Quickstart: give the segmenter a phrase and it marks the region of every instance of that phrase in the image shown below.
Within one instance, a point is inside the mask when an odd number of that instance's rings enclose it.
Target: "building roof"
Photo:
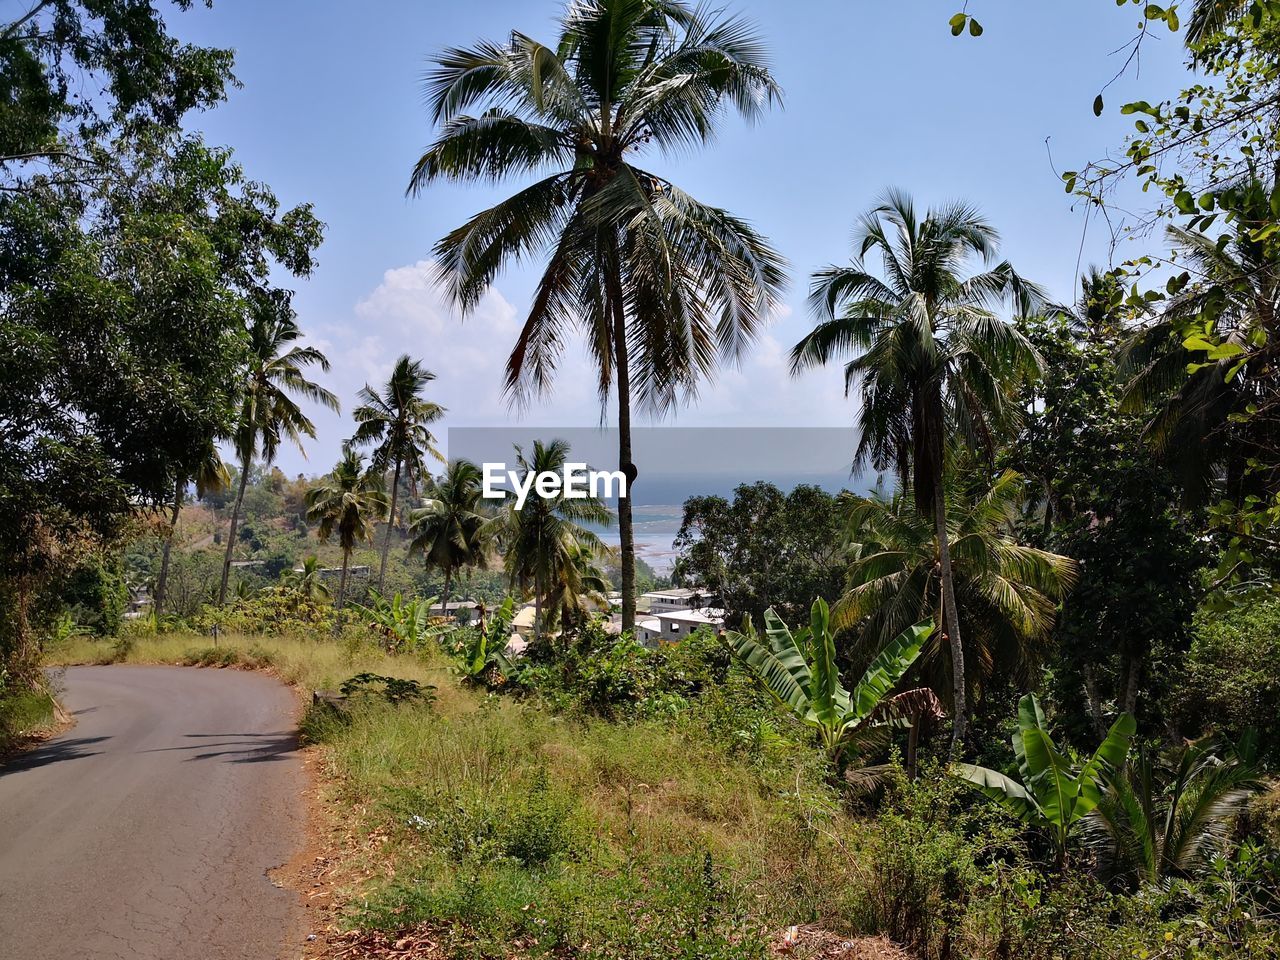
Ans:
[[[446,611],[467,610],[472,610],[477,609],[478,603],[471,600],[464,600],[462,601],[450,601],[443,607]],[[431,605],[430,610],[437,611],[442,609],[442,605],[437,603]]]
[[[697,610],[683,610],[663,612],[656,614],[661,620],[669,620],[682,623],[709,624],[718,626],[723,624],[725,611],[717,608],[705,608]]]
[[[707,590],[697,586],[685,588],[672,588],[647,592],[642,597],[653,599],[676,600],[681,601],[688,600],[696,596],[705,595]]]

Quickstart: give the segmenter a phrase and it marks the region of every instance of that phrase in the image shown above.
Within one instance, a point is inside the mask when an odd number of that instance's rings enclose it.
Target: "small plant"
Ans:
[[[765,644],[748,622],[746,632],[730,632],[726,639],[733,652],[778,702],[815,730],[830,760],[839,766],[847,752],[863,746],[892,727],[913,725],[911,718],[923,713],[940,715],[940,707],[930,691],[914,690],[890,696],[890,691],[911,667],[934,628],[932,623],[922,623],[907,629],[875,657],[851,692],[841,684],[827,603],[819,597],[812,606],[810,625],[793,633],[770,607],[765,613]]]
[[[418,598],[406,599],[398,592],[389,600],[372,588],[369,592],[371,600],[369,605],[353,605],[359,614],[382,638],[382,645],[387,652],[419,649],[426,640],[440,636],[447,628],[445,621],[433,622],[429,612],[437,598]]]
[[[514,610],[513,599],[508,596],[486,625],[465,631],[463,646],[460,651],[461,663],[456,669],[463,682],[472,685],[481,685],[492,688],[498,686],[514,673],[514,665],[504,652],[510,640]]]
[[[339,687],[343,696],[374,695],[380,696],[386,702],[395,705],[410,703],[428,704],[436,700],[435,687],[431,685],[423,685],[412,679],[399,678],[364,672],[351,677]]]
[[[1072,829],[1100,804],[1107,779],[1121,769],[1128,755],[1131,739],[1136,731],[1136,722],[1130,714],[1122,714],[1091,758],[1077,772],[1068,758],[1057,749],[1046,727],[1044,714],[1035,695],[1029,694],[1020,699],[1018,714],[1019,730],[1012,735],[1012,744],[1022,780],[1018,782],[1000,772],[969,764],[955,764],[952,769],[955,775],[971,784],[1029,825],[1046,831],[1052,839],[1060,868],[1065,867],[1067,839]]]
[[[1214,859],[1223,854],[1233,820],[1262,783],[1254,762],[1256,738],[1250,735],[1238,745],[1225,744],[1213,737],[1185,745],[1164,761],[1141,749],[1123,773],[1112,779],[1108,790],[1088,820],[1089,839],[1105,875],[1142,885],[1163,883],[1171,878],[1199,876],[1208,871]]]

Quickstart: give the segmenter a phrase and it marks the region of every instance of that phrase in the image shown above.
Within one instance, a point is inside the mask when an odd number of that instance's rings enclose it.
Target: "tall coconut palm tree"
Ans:
[[[609,525],[614,516],[600,500],[592,496],[567,498],[563,491],[545,498],[532,491],[520,510],[516,508],[514,497],[509,497],[505,505],[486,527],[486,532],[495,537],[504,558],[504,566],[512,587],[532,591],[535,608],[534,632],[536,637],[541,636],[547,599],[568,565],[573,551],[582,548],[599,553],[605,549],[598,536],[581,524]],[[569,455],[568,443],[558,439],[545,443],[536,440],[529,456],[520,446],[516,447],[518,472],[525,474],[561,473]]]
[[[352,448],[372,446],[371,469],[393,471],[389,517],[381,554],[377,590],[382,591],[393,528],[396,522],[396,512],[402,469],[407,476],[412,491],[416,489],[416,481],[423,473],[425,456],[430,455],[444,462],[428,426],[443,417],[446,409],[422,397],[422,391],[436,376],[406,354],[398,359],[386,384],[380,394],[367,384],[358,394],[359,404],[352,413],[358,428],[348,444]]]
[[[437,181],[503,181],[527,175],[541,177],[444,237],[435,247],[441,283],[464,312],[473,309],[504,264],[539,255],[547,264],[507,365],[507,390],[517,404],[550,386],[571,330],[579,329],[595,362],[602,404],[616,388],[620,467],[633,485],[637,473],[631,450],[632,402],[653,413],[666,413],[722,360],[739,358],[774,309],[784,282],[784,261],[750,225],[719,208],[700,203],[668,180],[635,164],[647,150],[670,154],[706,145],[729,108],[752,120],[781,97],[761,43],[750,25],[672,0],[596,0],[567,4],[557,41],[549,46],[516,32],[505,42],[445,51],[427,81],[427,96],[439,134],[412,171],[410,191],[421,191]],[[624,630],[635,629],[635,555],[630,496],[619,498]]]
[[[371,542],[377,523],[387,517],[388,501],[382,474],[377,471],[366,471],[361,458],[352,451],[347,451],[331,473],[320,481],[306,493],[307,519],[318,524],[319,540],[328,541],[335,531],[344,555],[336,606],[340,612],[345,602],[351,552],[359,542]]]
[[[1041,649],[1051,633],[1058,601],[1076,580],[1076,565],[1068,558],[1018,543],[1014,535],[1023,488],[1021,476],[1007,471],[985,490],[966,491],[954,480],[948,483],[947,537],[953,560],[952,568],[958,611],[968,624],[966,658],[969,685],[981,684],[1000,665],[1012,668],[1019,682],[1029,682],[1040,660]],[[908,492],[888,500],[844,494],[840,503],[846,511],[853,556],[848,576],[849,588],[835,606],[832,617],[837,627],[862,626],[862,658],[870,656],[915,622],[936,616],[943,603],[939,542],[935,525],[916,508]],[[934,691],[955,690],[946,650],[936,633],[924,648],[918,667]]]
[[[251,359],[241,388],[240,410],[233,439],[240,470],[238,489],[233,508],[218,597],[220,607],[225,601],[240,512],[250,468],[256,456],[261,456],[264,466],[273,463],[282,440],[291,440],[302,450],[302,437],[315,438],[315,426],[291,395],[296,395],[335,411],[340,409],[339,401],[333,393],[306,378],[304,371],[313,365],[328,372],[329,362],[321,350],[296,344],[302,335],[295,320],[266,311],[259,311],[254,317],[248,332]]]
[[[160,568],[156,582],[153,610],[156,625],[160,623],[166,599],[173,541],[188,485],[194,482],[198,499],[210,493],[225,490],[230,486],[230,476],[214,441],[210,439],[201,459],[193,472],[180,474],[176,482],[171,518],[165,535]]]
[[[974,208],[960,202],[928,211],[922,219],[908,195],[892,190],[859,222],[851,265],[828,267],[813,275],[809,301],[818,324],[792,349],[792,372],[796,374],[850,351],[857,355],[845,365],[846,391],[860,387],[862,403],[859,419],[861,437],[853,465],[896,470],[904,486],[909,485],[915,506],[936,528],[941,592],[941,624],[950,648],[953,676],[953,756],[963,740],[967,724],[964,649],[954,587],[944,482],[948,435],[993,454],[998,429],[1017,415],[1012,387],[1038,370],[1037,354],[1021,333],[998,317],[994,310],[1011,300],[1019,311],[1026,312],[1044,300],[1038,289],[1022,280],[1007,261],[994,264],[998,234]],[[880,257],[881,277],[870,271],[864,260],[872,252]],[[966,277],[967,268],[976,263],[983,269]]]
[[[434,484],[432,497],[427,499],[422,509],[414,511],[410,517],[410,554],[421,552],[428,566],[438,567],[444,576],[444,586],[441,600],[442,610],[447,611],[454,573],[460,568],[473,566],[483,560],[486,541],[486,524],[489,518],[482,509],[482,477],[480,469],[470,460],[456,459],[449,463],[443,478]]]

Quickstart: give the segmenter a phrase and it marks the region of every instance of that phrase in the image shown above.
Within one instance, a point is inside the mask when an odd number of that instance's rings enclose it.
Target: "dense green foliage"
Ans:
[[[342,854],[375,863],[345,895],[344,919],[398,942],[421,934],[450,956],[764,958],[800,938],[886,936],[916,960],[1259,959],[1280,954],[1280,831],[1275,813],[1280,714],[1280,173],[1280,3],[1200,0],[1187,18],[1192,87],[1122,108],[1135,124],[1120,159],[1066,173],[1066,186],[1103,212],[1126,175],[1150,188],[1149,253],[1085,278],[1077,305],[1055,305],[999,256],[996,230],[967,202],[922,209],[894,190],[861,217],[851,260],[811,277],[812,330],[792,351],[794,373],[838,361],[860,402],[855,464],[894,478],[897,489],[864,496],[754,483],[686,502],[675,579],[704,587],[732,628],[647,647],[631,633],[637,580],[628,499],[620,504],[621,551],[589,532],[614,519],[602,501],[556,495],[485,505],[476,466],[458,459],[434,477],[426,467],[444,411],[425,396],[434,375],[405,353],[383,383],[362,390],[342,461],[324,477],[289,479],[271,465],[281,444],[315,437],[310,405],[339,406],[278,278],[309,275],[322,227],[306,205],[283,212],[273,194],[193,132],[192,111],[214,105],[232,80],[229,54],[173,41],[151,2],[38,0],[0,35],[0,751],[54,716],[40,658],[261,668],[330,691],[303,721],[359,840]],[[463,311],[475,307],[505,264],[534,256],[545,266],[507,367],[507,389],[518,402],[549,386],[572,333],[582,334],[604,402],[617,390],[621,464],[631,480],[631,407],[668,412],[724,361],[741,357],[779,301],[784,262],[750,225],[638,166],[642,156],[704,146],[729,109],[755,119],[780,95],[761,41],[742,20],[670,0],[594,0],[566,5],[555,47],[523,35],[439,54],[426,82],[435,138],[414,169],[413,190],[470,180],[535,180],[438,242],[439,278]],[[571,451],[550,438],[516,451],[523,473],[559,472]],[[1142,4],[1142,27],[1182,28],[1177,5]],[[479,601],[464,614],[433,616],[434,597]],[[98,98],[68,98],[72,74],[91,77]],[[967,9],[951,20],[953,33],[984,33]]]
[[[682,524],[673,543],[679,554],[674,573],[674,581],[703,587],[725,608],[729,622],[737,627],[747,615],[759,621],[768,607],[773,606],[785,620],[803,619],[815,597],[835,595],[844,581],[845,565],[841,550],[842,524],[834,497],[816,486],[800,485],[787,494],[771,483],[758,482],[737,487],[731,501],[719,496],[691,497],[684,505]]]

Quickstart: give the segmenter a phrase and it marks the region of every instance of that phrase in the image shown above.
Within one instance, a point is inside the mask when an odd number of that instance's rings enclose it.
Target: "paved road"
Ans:
[[[302,771],[296,748],[290,691],[266,676],[239,671],[166,667],[75,667],[66,671],[63,701],[78,723],[60,737],[0,768],[0,956],[24,960],[265,960],[298,955],[299,906],[296,895],[273,885],[266,872],[295,856],[303,842]]]

